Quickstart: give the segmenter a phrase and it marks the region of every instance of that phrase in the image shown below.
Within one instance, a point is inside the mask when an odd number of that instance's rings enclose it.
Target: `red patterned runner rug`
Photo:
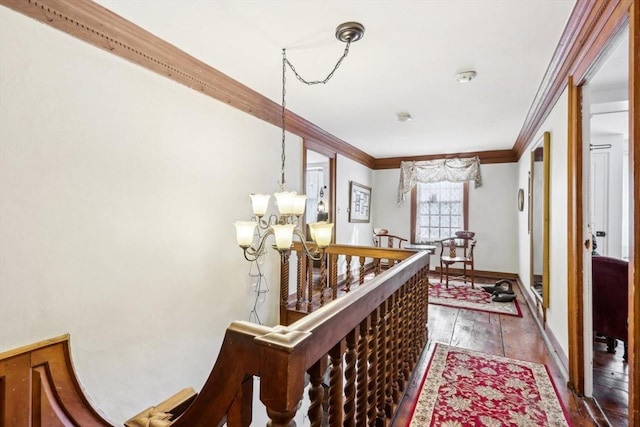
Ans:
[[[492,295],[484,291],[477,283],[475,289],[472,289],[470,283],[465,284],[462,282],[450,281],[448,290],[444,284],[436,283],[429,284],[429,303],[433,304],[493,313],[522,317],[521,311],[516,298],[510,302],[496,302],[492,301]]]
[[[453,427],[474,426],[503,427],[510,426],[571,426],[545,365],[486,354],[449,346],[437,343],[425,375],[409,426],[414,427],[439,426]]]

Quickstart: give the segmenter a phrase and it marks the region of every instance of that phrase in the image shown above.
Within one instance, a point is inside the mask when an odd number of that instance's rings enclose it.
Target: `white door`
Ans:
[[[601,255],[608,255],[608,244],[607,240],[609,200],[608,194],[609,182],[609,153],[602,151],[591,151],[590,170],[590,223],[592,232],[596,239],[595,239],[597,246],[596,252]]]

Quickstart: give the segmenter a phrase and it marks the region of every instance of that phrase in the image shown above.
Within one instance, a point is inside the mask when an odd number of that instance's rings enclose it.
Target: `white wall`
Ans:
[[[72,355],[78,376],[93,404],[114,422],[120,422],[187,386],[201,388],[217,356],[225,329],[231,320],[248,319],[254,299],[247,275],[249,267],[236,244],[232,221],[250,218],[249,192],[274,192],[280,169],[280,133],[279,129],[8,9],[0,8],[0,297],[0,352],[66,333],[71,333]],[[264,322],[273,324],[277,310],[277,257],[270,253],[266,272],[272,289],[261,309]],[[299,190],[302,168],[300,139],[290,137],[287,157],[289,190]]]
[[[476,269],[493,272],[516,273],[518,269],[518,251],[517,230],[518,225],[517,196],[518,182],[517,178],[518,168],[516,163],[481,165],[481,169],[483,185],[476,189],[471,182],[469,192],[469,230],[476,232],[477,245],[475,251]],[[397,192],[399,176],[399,169],[374,171],[374,187],[373,191],[374,209],[374,227],[388,228],[389,232],[410,239],[411,204],[409,196],[402,205],[397,206]]]
[[[373,186],[372,190],[373,210],[373,214],[374,220],[372,224],[374,228],[384,228],[388,230],[390,234],[396,235],[410,240],[411,220],[411,200],[409,195],[404,203],[398,205],[397,201],[398,187],[400,173],[400,169],[388,169],[384,170],[375,170],[373,174]]]
[[[349,182],[354,181],[367,187],[373,187],[373,171],[365,166],[341,155],[338,155],[336,161],[336,225],[336,243],[344,244],[368,246],[372,246],[372,235],[373,225],[376,221],[374,207],[376,203],[372,188],[372,195],[371,220],[367,223],[353,223],[349,222]]]
[[[547,310],[547,328],[556,338],[565,354],[561,357],[566,360],[568,353],[568,333],[567,242],[567,203],[568,121],[568,97],[566,89],[549,115],[535,135],[531,142],[536,142],[541,139],[545,131],[550,131],[550,219],[549,230],[550,240],[549,255],[550,283],[549,306]],[[518,232],[519,238],[519,275],[525,287],[529,290],[530,280],[530,243],[528,231],[528,201],[525,202],[525,209],[519,216]],[[528,172],[530,168],[530,145],[525,151],[518,163],[519,187],[527,189]]]

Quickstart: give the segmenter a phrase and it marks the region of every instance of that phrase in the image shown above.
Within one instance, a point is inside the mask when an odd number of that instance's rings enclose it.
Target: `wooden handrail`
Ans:
[[[329,340],[331,336],[340,335],[344,336],[364,319],[380,301],[386,300],[412,277],[418,275],[428,264],[428,254],[412,252],[413,258],[409,260],[399,269],[391,269],[374,278],[366,287],[360,288],[313,313],[287,327],[284,333],[308,331],[312,331],[314,343],[313,350],[309,355],[311,359],[317,359],[322,353],[326,353],[330,349],[321,344]]]
[[[324,256],[318,265],[314,266],[304,254],[303,245],[299,242],[295,242],[292,247],[292,253],[296,254],[296,263],[291,262],[291,258],[286,258],[281,270],[280,283],[280,323],[284,325],[290,324],[327,303],[336,299],[342,294],[350,292],[353,286],[362,286],[369,278],[371,273],[378,275],[384,270],[397,264],[413,255],[415,251],[395,248],[333,244],[323,250]],[[345,262],[344,274],[339,277],[338,266],[341,259]],[[296,283],[295,291],[289,290],[292,282]],[[315,249],[314,243],[307,242],[311,249]]]

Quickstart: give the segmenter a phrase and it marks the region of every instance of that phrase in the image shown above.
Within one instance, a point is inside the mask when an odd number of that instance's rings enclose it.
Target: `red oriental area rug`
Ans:
[[[450,281],[448,290],[444,284],[437,283],[430,284],[429,289],[429,304],[433,304],[493,313],[522,317],[521,311],[516,298],[510,302],[496,302],[492,301],[492,295],[484,291],[477,283],[475,289],[471,288],[470,283],[465,284],[462,282]]]
[[[435,350],[429,363],[409,426],[414,427],[439,426],[453,427],[474,426],[502,427],[507,426],[570,426],[565,409],[558,397],[557,392],[545,365],[485,354],[436,343]]]

